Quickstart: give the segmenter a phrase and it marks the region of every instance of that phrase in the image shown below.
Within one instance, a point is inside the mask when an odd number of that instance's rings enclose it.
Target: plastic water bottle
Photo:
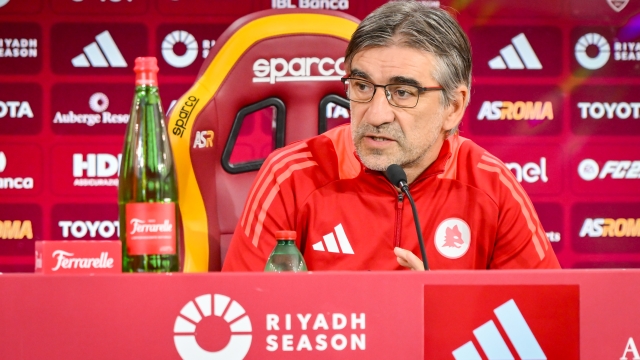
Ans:
[[[275,235],[278,243],[270,255],[264,270],[266,272],[307,272],[307,267],[303,257],[295,243],[296,233],[295,231],[277,231]]]

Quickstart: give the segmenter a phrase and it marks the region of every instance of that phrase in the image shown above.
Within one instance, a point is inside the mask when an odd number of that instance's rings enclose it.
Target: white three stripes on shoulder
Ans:
[[[344,230],[342,224],[339,224],[333,228],[337,237],[337,244],[336,241],[336,237],[333,232],[323,236],[324,243],[320,241],[312,245],[312,248],[317,251],[325,251],[325,244],[328,252],[335,253],[340,253],[342,248],[342,253],[347,254],[354,254],[354,252]],[[340,249],[337,247],[339,243]]]
[[[535,248],[541,260],[546,256],[544,251],[549,248],[548,241],[545,234],[542,232],[539,220],[536,215],[533,206],[526,196],[509,169],[504,166],[499,160],[488,153],[484,153],[481,160],[487,163],[480,162],[476,165],[479,168],[486,171],[497,173],[500,181],[510,192],[513,197],[519,204],[524,217],[527,223],[527,227],[532,233],[532,239]],[[543,244],[545,249],[542,249]]]
[[[241,222],[245,235],[249,238],[253,229],[252,244],[257,247],[260,235],[262,231],[267,212],[270,206],[280,189],[280,185],[290,177],[293,172],[313,166],[318,166],[315,161],[310,160],[311,156],[311,152],[292,153],[307,147],[305,142],[280,153],[270,160],[255,183],[253,188],[247,200]],[[282,169],[285,170],[276,176],[276,172]]]

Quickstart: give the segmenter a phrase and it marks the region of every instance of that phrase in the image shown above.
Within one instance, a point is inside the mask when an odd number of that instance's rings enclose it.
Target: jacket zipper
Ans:
[[[396,208],[396,217],[395,232],[394,247],[400,247],[401,234],[402,226],[402,218],[403,204],[404,194],[400,193],[397,198],[398,200]]]

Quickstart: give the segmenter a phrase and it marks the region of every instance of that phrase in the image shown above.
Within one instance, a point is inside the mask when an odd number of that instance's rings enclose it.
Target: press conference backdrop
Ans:
[[[369,0],[0,0],[0,272],[33,272],[35,240],[118,239],[117,170],[134,87],[133,67],[134,57],[151,55],[158,57],[160,91],[165,109],[189,88],[216,38],[236,19],[252,12],[268,9],[302,8],[340,10],[361,19],[385,1]],[[471,102],[461,125],[461,135],[470,138],[507,163],[530,196],[563,268],[640,267],[640,0],[549,0],[527,1],[497,0],[422,1],[425,6],[444,6],[452,9],[471,41],[473,52],[473,80]],[[348,111],[330,102],[326,111],[329,125],[348,121]],[[208,146],[208,133],[196,137],[194,146]],[[249,129],[246,133],[259,138],[266,129]]]

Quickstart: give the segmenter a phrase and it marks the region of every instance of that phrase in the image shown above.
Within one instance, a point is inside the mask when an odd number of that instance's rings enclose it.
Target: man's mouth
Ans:
[[[375,141],[380,142],[386,141],[390,141],[389,139],[381,137],[369,137]]]
[[[377,142],[394,141],[394,140],[390,138],[385,136],[381,136],[376,134],[366,134],[365,137]]]

